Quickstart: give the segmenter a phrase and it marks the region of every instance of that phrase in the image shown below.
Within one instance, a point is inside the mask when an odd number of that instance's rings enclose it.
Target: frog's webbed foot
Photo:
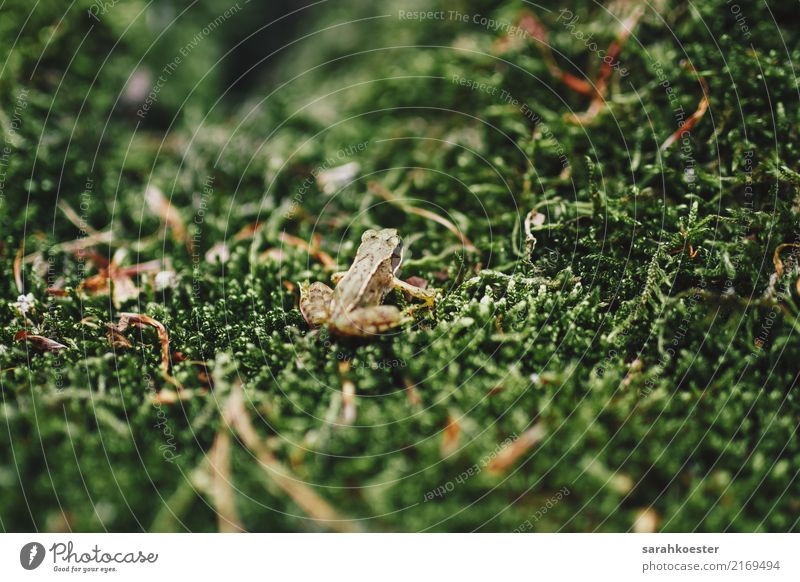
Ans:
[[[317,327],[327,322],[330,318],[331,303],[333,295],[333,290],[326,285],[320,282],[316,282],[309,285],[308,282],[300,284],[300,295],[299,308],[305,320],[310,326]]]
[[[436,291],[432,289],[429,290],[420,288],[394,277],[392,284],[394,288],[400,289],[413,297],[423,301],[427,307],[434,307],[436,296]]]
[[[379,334],[413,320],[394,306],[387,305],[355,309],[329,322],[330,331],[341,336],[351,336],[364,337]]]

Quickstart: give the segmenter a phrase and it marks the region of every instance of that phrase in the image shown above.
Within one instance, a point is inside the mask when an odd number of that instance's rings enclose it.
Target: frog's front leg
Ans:
[[[355,309],[331,319],[328,324],[331,332],[341,336],[350,336],[365,337],[378,334],[412,321],[412,318],[400,311],[397,307],[389,305],[382,305]]]
[[[299,307],[302,314],[307,323],[313,327],[317,327],[326,323],[330,319],[333,290],[321,282],[316,282],[312,284],[304,283],[300,284],[300,296]]]
[[[431,307],[434,305],[436,297],[436,293],[434,289],[429,290],[420,288],[394,277],[392,284],[393,287],[409,293],[411,296],[423,301],[427,307]]]
[[[334,272],[331,276],[331,282],[336,286],[347,273],[347,271],[340,271],[338,272]]]

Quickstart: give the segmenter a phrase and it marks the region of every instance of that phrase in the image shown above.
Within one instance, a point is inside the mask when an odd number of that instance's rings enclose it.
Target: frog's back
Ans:
[[[341,311],[349,311],[356,308],[376,306],[380,304],[385,296],[390,290],[393,276],[390,263],[384,262],[376,264],[368,260],[359,260],[354,262],[334,290],[334,305],[339,307]]]

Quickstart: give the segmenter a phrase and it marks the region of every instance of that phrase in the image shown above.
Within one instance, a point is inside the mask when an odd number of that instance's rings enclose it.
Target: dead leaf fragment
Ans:
[[[144,327],[153,327],[157,332],[161,345],[162,365],[161,363],[162,370],[167,377],[171,378],[169,373],[170,369],[170,362],[169,339],[165,326],[153,318],[148,316],[135,313],[126,312],[120,314],[120,321],[116,327],[119,332],[125,331],[128,327],[133,326],[141,328]]]
[[[444,430],[440,451],[441,457],[447,457],[455,453],[459,445],[461,430],[460,422],[455,416],[449,416],[447,425]]]
[[[19,330],[14,337],[15,341],[26,341],[38,351],[56,353],[68,347],[56,341],[43,336],[31,334],[24,330]]]
[[[107,337],[110,345],[115,349],[128,349],[132,348],[132,344],[119,330],[115,325],[106,323],[107,331]]]
[[[421,289],[427,289],[428,285],[427,280],[417,276],[411,276],[405,280],[408,284]]]
[[[126,300],[138,298],[140,290],[133,281],[132,277],[140,274],[158,272],[162,264],[160,260],[155,260],[127,266],[120,266],[125,261],[126,253],[125,249],[119,249],[114,255],[111,261],[91,250],[79,252],[79,256],[87,258],[93,262],[100,271],[96,274],[88,277],[78,286],[78,290],[93,295],[111,293],[114,306],[119,308]]]
[[[145,200],[152,213],[159,217],[163,221],[165,228],[171,231],[173,239],[180,243],[185,243],[190,246],[190,239],[188,239],[185,226],[182,218],[177,210],[166,198],[160,189],[153,185],[149,185],[145,191]]]

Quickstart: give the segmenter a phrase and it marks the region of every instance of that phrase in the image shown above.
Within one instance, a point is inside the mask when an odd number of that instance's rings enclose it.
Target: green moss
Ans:
[[[145,3],[119,3],[97,22],[87,17],[88,1],[68,11],[55,2],[39,2],[15,45],[1,49],[0,124],[8,154],[3,160],[1,353],[0,524],[4,530],[216,530],[212,499],[191,478],[222,424],[220,412],[232,384],[242,381],[253,422],[277,458],[340,512],[367,530],[515,530],[536,514],[535,531],[629,530],[639,510],[652,506],[664,530],[795,531],[800,507],[797,374],[798,261],[785,249],[783,276],[771,279],[778,244],[798,242],[797,32],[775,26],[765,4],[747,7],[752,39],[744,39],[723,0],[690,9],[669,1],[660,15],[647,12],[620,56],[630,74],[612,77],[608,106],[589,127],[572,124],[564,114],[586,110],[590,100],[555,80],[531,42],[512,43],[499,55],[500,32],[455,20],[411,22],[396,18],[400,6],[335,5],[269,36],[275,45],[318,31],[267,60],[265,76],[231,83],[243,65],[224,55],[268,16],[249,4],[206,36],[169,78],[145,116],[127,84],[133,72],[153,81],[192,38],[231,5],[215,1],[177,17],[171,3],[139,15]],[[320,247],[346,268],[364,229],[398,227],[408,247],[403,276],[420,276],[444,292],[434,314],[419,311],[415,325],[371,341],[342,341],[308,329],[296,307],[296,282],[329,278],[321,263],[281,236],[282,231],[308,241],[318,233]],[[156,292],[150,276],[137,277],[142,293],[119,306],[76,290],[98,266],[63,245],[83,235],[63,210],[65,202],[95,231],[113,231],[113,240],[94,247],[102,257],[126,248],[125,265],[160,259],[178,275],[175,287]],[[312,521],[237,442],[231,461],[238,513],[247,529],[288,531],[325,529]],[[194,397],[172,404],[153,405],[154,391],[174,389],[161,373],[159,338],[153,328],[125,332],[133,348],[112,350],[105,326],[127,311],[145,313],[164,324],[185,361],[174,360],[172,374]],[[34,294],[33,331],[68,346],[58,353],[42,354],[13,338],[22,327],[12,263],[24,244],[24,292]],[[552,14],[540,14],[564,70],[593,75],[601,63]],[[547,435],[503,473],[484,470],[500,444],[539,423]],[[614,40],[614,19],[591,2],[574,2],[581,29],[604,46]],[[379,198],[371,181],[452,222],[478,250],[465,250],[449,229]],[[157,186],[180,214],[188,241],[176,239],[144,199],[147,186]],[[698,74],[707,82],[710,107],[685,141],[659,152],[659,147],[678,127],[677,107],[689,117],[703,96]],[[459,1],[445,8],[513,24],[523,4]],[[357,178],[332,197],[320,191],[314,174],[347,161],[361,166]],[[26,2],[5,3],[0,30],[14,39],[31,10]],[[344,376],[358,387],[356,425],[338,426]],[[452,418],[459,419],[459,444],[443,455],[444,430]],[[526,243],[524,220],[533,207],[546,218]],[[224,241],[231,256],[223,265],[205,254]],[[542,515],[541,508],[563,487],[570,493]],[[262,228],[251,238],[235,234],[258,221]],[[487,85],[473,91],[453,77]],[[64,287],[65,297],[48,295],[47,287]],[[407,386],[414,385],[421,404],[410,401]],[[208,386],[200,360],[217,380]],[[426,500],[450,482],[453,490]]]

